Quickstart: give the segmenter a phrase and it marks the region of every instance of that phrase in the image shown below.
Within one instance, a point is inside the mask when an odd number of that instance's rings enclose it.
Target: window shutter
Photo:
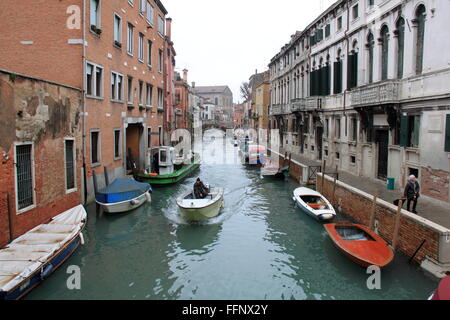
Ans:
[[[353,73],[352,84],[352,88],[357,87],[358,73],[358,53],[355,53],[353,59],[353,65],[352,69]]]
[[[409,125],[409,121],[408,116],[401,116],[400,131],[400,146],[403,147],[407,147],[408,145],[408,141]]]
[[[351,89],[353,81],[352,80],[353,74],[354,56],[351,54],[349,54],[347,60],[347,89]]]
[[[446,152],[450,152],[450,114],[447,114],[446,117],[446,123],[445,140],[445,150]]]
[[[333,89],[334,94],[335,94],[339,93],[338,88],[339,90],[338,86],[339,68],[339,62],[334,62],[333,64],[333,68],[334,72],[333,77],[334,91]]]
[[[420,128],[420,116],[415,116],[414,119],[414,129],[412,137],[412,145],[414,148],[418,148],[419,146]]]

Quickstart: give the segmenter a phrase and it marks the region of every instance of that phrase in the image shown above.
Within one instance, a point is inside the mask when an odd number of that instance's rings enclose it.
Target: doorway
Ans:
[[[375,141],[378,147],[378,178],[384,180],[388,179],[387,178],[388,170],[388,153],[389,135],[389,131],[387,130],[377,130],[376,133]]]
[[[126,130],[126,167],[127,171],[135,172],[140,170],[143,166],[141,159],[145,154],[144,152],[141,152],[142,139],[143,133],[143,125],[140,123],[133,124],[129,124]]]
[[[322,151],[323,135],[323,131],[324,131],[322,126],[317,126],[316,129],[316,141],[318,156],[318,160],[322,160]]]

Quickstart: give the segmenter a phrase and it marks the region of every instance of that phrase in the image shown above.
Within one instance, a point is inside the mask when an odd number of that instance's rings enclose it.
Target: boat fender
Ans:
[[[134,206],[138,203],[137,201],[133,199],[133,200],[130,201],[130,204]]]
[[[41,280],[43,280],[47,278],[51,273],[53,269],[54,266],[51,264],[47,265],[46,267],[41,269]]]
[[[82,233],[80,233],[80,241],[81,245],[84,245],[85,244],[84,237]]]
[[[151,200],[151,196],[149,192],[147,192],[146,195],[147,202],[151,202],[152,198]]]

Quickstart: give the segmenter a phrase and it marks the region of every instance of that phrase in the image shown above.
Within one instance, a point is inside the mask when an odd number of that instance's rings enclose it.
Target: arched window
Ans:
[[[404,19],[400,17],[397,22],[396,26],[397,38],[397,46],[398,50],[397,55],[397,78],[402,78],[403,76],[404,53],[404,49],[405,29],[405,21]]]
[[[369,83],[372,83],[373,81],[374,60],[374,37],[372,33],[369,33],[368,37],[367,38],[368,58],[368,67]]]
[[[415,22],[417,26],[416,50],[416,74],[418,74],[422,73],[423,69],[423,61],[424,43],[425,21],[425,16],[426,10],[424,5],[421,5],[417,8],[416,13],[416,17]]]
[[[388,61],[389,41],[389,33],[388,26],[384,25],[381,30],[380,37],[381,35],[381,80],[386,80],[388,77]]]
[[[339,49],[337,53],[336,61],[334,63],[333,70],[334,78],[334,82],[333,86],[334,88],[333,92],[334,94],[338,94],[342,92],[342,68],[341,53],[341,49]]]

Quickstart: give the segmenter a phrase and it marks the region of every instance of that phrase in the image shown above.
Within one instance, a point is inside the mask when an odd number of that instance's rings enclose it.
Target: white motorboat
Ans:
[[[305,213],[314,218],[320,221],[327,221],[331,220],[336,216],[336,212],[331,204],[323,195],[318,192],[308,188],[301,187],[294,190],[293,195],[293,199],[301,210]]]
[[[213,187],[209,189],[208,197],[202,199],[196,199],[193,190],[186,192],[176,200],[181,213],[181,217],[185,220],[189,222],[197,222],[202,221],[218,216],[221,209],[224,205],[224,188],[215,188]]]

